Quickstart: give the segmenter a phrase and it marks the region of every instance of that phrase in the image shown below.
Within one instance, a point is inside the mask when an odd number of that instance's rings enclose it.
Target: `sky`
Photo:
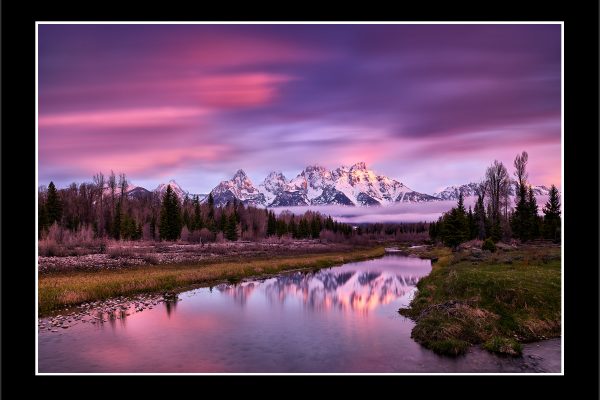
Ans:
[[[416,191],[430,194],[445,186],[480,180],[493,160],[502,160],[512,174],[514,157],[523,150],[529,153],[528,175],[533,185],[561,184],[561,25],[305,25],[38,25],[38,129],[39,185],[46,185],[52,180],[60,187],[91,180],[94,173],[124,172],[133,183],[150,189],[173,178],[190,193],[206,193],[241,167],[257,186],[272,169],[282,171],[289,180],[308,165],[319,164],[332,169],[362,161],[378,173],[394,178]]]

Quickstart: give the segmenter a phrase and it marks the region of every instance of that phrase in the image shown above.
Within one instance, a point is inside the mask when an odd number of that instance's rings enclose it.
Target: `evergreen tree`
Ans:
[[[268,236],[272,236],[276,234],[277,224],[276,218],[274,212],[269,210],[268,214],[267,223],[267,228],[266,235]]]
[[[214,233],[217,231],[216,223],[215,218],[214,203],[214,199],[211,191],[209,194],[207,202],[208,206],[207,226],[210,231]]]
[[[160,224],[159,228],[160,238],[163,240],[169,240],[173,241],[179,239],[182,227],[182,220],[179,202],[177,196],[172,190],[169,184],[163,198],[160,216]]]
[[[476,222],[475,217],[471,208],[470,206],[469,209],[467,216],[468,232],[469,232],[468,237],[469,240],[475,239],[477,237],[478,231]]]
[[[325,229],[329,230],[333,230],[333,225],[334,223],[332,218],[330,217],[332,216],[328,216],[328,217],[325,222]]]
[[[527,198],[527,190],[525,186],[518,185],[517,190],[517,198],[514,200],[517,202],[516,207],[511,219],[511,227],[515,236],[524,242],[530,239],[531,227],[530,209],[529,208]]]
[[[556,242],[561,241],[561,236],[560,232],[561,226],[561,214],[559,194],[555,185],[552,185],[549,192],[549,198],[543,209],[544,217],[544,222],[543,227],[544,237],[548,239],[552,239]]]
[[[190,215],[187,207],[184,206],[183,218],[182,218],[184,227],[185,226],[189,228],[188,229],[192,226],[191,221]]]
[[[442,216],[436,225],[434,225],[435,235],[439,236],[444,244],[455,249],[459,244],[469,240],[470,231],[468,218],[464,206],[464,201],[462,192],[461,192],[456,206]]]
[[[301,218],[298,227],[298,238],[302,239],[308,237],[310,232],[309,231],[309,227],[306,218],[302,217]]]
[[[279,218],[277,221],[276,226],[276,233],[278,237],[280,237],[284,235],[288,232],[288,228],[286,223],[284,219],[283,218]]]
[[[238,239],[237,230],[237,224],[235,215],[232,212],[227,219],[227,222],[225,234],[226,238],[231,241],[235,241]]]
[[[528,192],[528,196],[527,205],[528,213],[529,237],[533,239],[539,237],[540,233],[539,227],[539,223],[538,208],[536,199],[533,191],[531,187],[529,187]]]
[[[156,232],[156,217],[153,213],[150,222],[150,227],[149,225],[150,231],[150,235],[152,240],[153,240],[157,237],[155,236]]]
[[[462,226],[457,208],[452,208],[451,210],[444,214],[443,221],[443,232],[442,240],[445,245],[454,249],[461,243],[463,242]]]
[[[293,214],[288,225],[288,230],[291,234],[293,238],[297,238],[298,237],[297,226]]]
[[[458,212],[464,215],[466,212],[464,205],[464,196],[462,190],[461,192],[460,190],[459,195],[457,202],[457,207],[456,207]]]
[[[117,240],[120,240],[121,236],[121,216],[122,218],[121,211],[121,202],[119,199],[116,203],[113,219],[112,226],[113,230],[112,235],[113,233],[113,238]]]
[[[52,180],[49,184],[48,188],[46,204],[46,209],[48,222],[48,226],[52,225],[55,221],[60,224],[62,216],[63,210],[62,203],[55,186]]]
[[[487,226],[483,195],[479,194],[475,205],[474,212],[474,217],[476,228],[476,236],[478,240],[483,240],[487,237],[486,232],[486,224]]]
[[[514,161],[515,170],[514,174],[517,178],[516,185],[516,196],[515,200],[516,206],[515,210],[511,218],[511,227],[513,234],[523,242],[524,242],[530,239],[532,229],[530,212],[527,201],[527,176],[526,167],[528,160],[528,155],[524,150],[521,155],[517,155]]]
[[[312,219],[311,221],[310,228],[310,234],[313,239],[319,238],[320,233],[321,229],[321,222],[319,217],[315,215]]]
[[[436,242],[438,238],[438,224],[435,222],[431,222],[429,225],[428,232],[429,230],[429,236],[431,241]]]
[[[457,223],[459,240],[462,242],[469,240],[469,224],[466,211],[464,205],[464,196],[461,190],[459,194],[456,210],[457,210]]]
[[[136,235],[135,239],[138,240],[142,239],[143,235],[143,227],[141,222],[137,225]]]
[[[227,225],[227,217],[225,211],[225,209],[221,209],[221,213],[219,226],[219,230],[224,233],[226,233],[225,232]]]
[[[193,229],[191,230],[199,230],[203,228],[203,225],[201,211],[198,196],[195,196],[194,201],[194,210],[193,225],[192,223]]]
[[[494,243],[499,242],[502,237],[502,231],[500,223],[500,219],[499,217],[492,221],[491,226],[491,232],[490,237]]]
[[[128,214],[122,214],[120,222],[120,235],[122,239],[137,240],[137,226],[132,216]],[[120,204],[120,200],[118,200],[118,205]]]

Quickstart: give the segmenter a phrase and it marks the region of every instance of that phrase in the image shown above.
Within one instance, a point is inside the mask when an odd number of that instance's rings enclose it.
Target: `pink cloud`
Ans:
[[[168,148],[138,148],[126,146],[120,151],[116,149],[111,152],[97,152],[90,148],[86,151],[82,151],[75,154],[71,153],[67,161],[58,151],[46,156],[45,162],[49,162],[55,165],[64,165],[71,169],[76,169],[91,176],[95,171],[112,169],[136,175],[140,177],[151,175],[161,176],[181,166],[195,162],[211,162],[231,158],[232,150],[226,144],[206,144]]]
[[[262,105],[272,102],[278,93],[279,85],[294,79],[284,75],[261,73],[246,73],[244,74],[214,75],[206,77],[200,78],[193,87],[198,93],[201,103],[207,106],[222,108],[254,106]]]
[[[178,62],[183,62],[193,65],[199,65],[217,67],[237,67],[241,65],[272,64],[288,63],[309,62],[330,58],[332,53],[286,41],[270,38],[249,36],[238,34],[224,34],[214,35],[206,34],[192,38],[186,43],[194,43],[193,47],[188,45],[173,48],[172,53],[177,54]]]
[[[41,115],[38,120],[40,127],[74,126],[83,128],[108,127],[122,127],[145,126],[168,125],[176,122],[178,123],[184,118],[190,118],[206,115],[209,111],[198,108],[188,107],[158,107],[154,108],[134,108],[123,110],[84,111],[80,112],[52,114],[48,115]]]

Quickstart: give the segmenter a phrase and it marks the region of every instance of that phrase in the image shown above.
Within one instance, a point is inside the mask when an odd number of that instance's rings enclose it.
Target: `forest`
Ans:
[[[508,242],[517,239],[522,243],[537,239],[548,239],[558,243],[561,239],[561,213],[559,192],[555,185],[551,186],[547,203],[543,206],[543,216],[539,216],[539,207],[531,187],[527,182],[528,174],[526,168],[528,161],[528,153],[524,151],[514,159],[514,180],[511,179],[505,166],[496,160],[487,168],[484,178],[480,184],[474,208],[465,209],[463,195],[460,193],[457,205],[429,225],[429,236],[434,241],[438,241],[449,247],[455,248],[462,243],[474,239],[485,240],[484,247],[490,250],[495,248],[494,243],[501,241]],[[510,184],[515,184],[514,208],[509,195]]]
[[[92,182],[74,183],[63,189],[57,189],[52,181],[47,187],[41,186],[38,192],[38,233],[40,239],[52,238],[56,242],[98,239],[160,241],[180,241],[198,243],[245,240],[256,241],[272,237],[298,239],[325,239],[330,242],[343,242],[352,237],[363,237],[367,239],[427,239],[428,223],[386,223],[349,225],[312,211],[307,211],[299,216],[285,210],[277,214],[272,210],[249,206],[235,200],[223,206],[216,207],[211,194],[203,203],[197,196],[180,199],[169,185],[162,196],[156,191],[147,196],[129,196],[126,190],[128,183],[126,175],[122,173],[117,176],[111,172],[107,180],[101,172],[95,175]]]

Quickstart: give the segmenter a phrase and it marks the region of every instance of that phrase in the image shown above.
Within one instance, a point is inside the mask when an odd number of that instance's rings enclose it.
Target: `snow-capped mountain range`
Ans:
[[[474,182],[458,186],[449,186],[432,195],[442,200],[458,200],[459,194],[462,191],[464,199],[465,198],[478,195],[479,189],[479,184]],[[549,188],[540,184],[539,186],[531,186],[535,196],[547,196],[549,193]],[[516,182],[512,180],[509,190],[509,196],[514,197],[516,188]]]
[[[399,203],[416,203],[447,200],[457,200],[461,191],[465,198],[477,195],[479,184],[475,183],[447,187],[431,195],[414,191],[399,181],[383,175],[378,175],[362,161],[351,166],[341,166],[331,171],[320,165],[307,166],[295,177],[289,180],[279,171],[272,171],[260,184],[255,185],[242,169],[238,170],[231,179],[220,182],[211,192],[216,206],[223,205],[235,199],[247,205],[262,207],[280,207],[322,205],[368,206],[386,206]],[[128,188],[127,196],[140,198],[154,193],[162,197],[169,185],[182,201],[187,195],[191,200],[195,195],[185,191],[174,179],[160,185],[152,191],[131,184]],[[549,190],[546,186],[533,186],[534,194],[539,195],[547,195]],[[207,200],[209,194],[198,194],[199,198],[202,203]],[[511,184],[511,196],[514,196],[514,186]]]
[[[318,165],[312,165],[305,168],[294,178],[289,180],[279,171],[271,172],[260,185],[255,186],[243,170],[238,170],[231,180],[223,181],[211,191],[216,205],[222,205],[235,198],[245,204],[268,207],[323,205],[372,206],[387,205],[400,202],[418,202],[439,200],[432,196],[412,190],[399,181],[380,175],[367,168],[363,161],[352,166],[342,166],[332,171]]]

